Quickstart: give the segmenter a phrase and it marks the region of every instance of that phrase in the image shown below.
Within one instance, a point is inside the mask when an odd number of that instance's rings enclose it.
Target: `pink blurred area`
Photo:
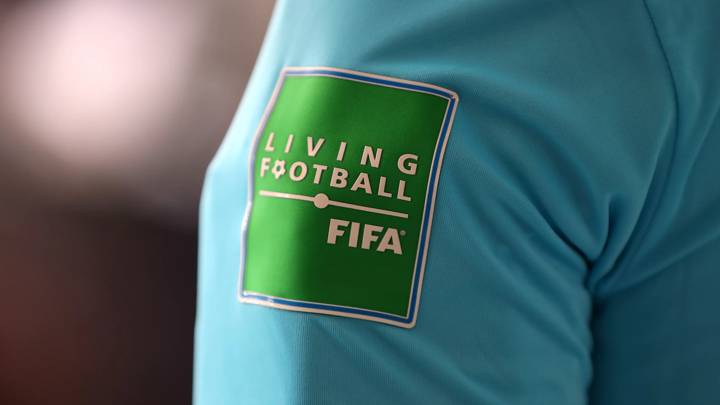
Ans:
[[[59,0],[18,2],[5,8],[0,26],[0,115],[1,121],[0,154],[3,164],[2,182],[48,201],[92,208],[128,209],[189,226],[195,225],[197,197],[205,165],[220,141],[242,93],[269,15],[271,3],[265,0],[237,1],[226,0],[196,1]]]
[[[233,115],[258,51],[272,7],[268,0],[142,0],[68,0],[36,1],[5,1],[0,4],[0,404],[190,404],[195,283],[197,206],[204,172]]]

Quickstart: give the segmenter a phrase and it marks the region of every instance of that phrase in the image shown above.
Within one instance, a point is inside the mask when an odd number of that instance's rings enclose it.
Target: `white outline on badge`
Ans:
[[[280,72],[277,82],[253,138],[249,153],[249,174],[247,203],[241,226],[240,267],[237,289],[237,297],[240,302],[300,312],[316,313],[374,321],[408,329],[413,328],[416,324],[426,263],[438,184],[446,146],[450,135],[459,98],[456,92],[435,85],[374,74],[332,67],[284,67]],[[324,76],[434,95],[449,100],[446,109],[437,139],[427,183],[419,241],[415,259],[407,311],[404,317],[392,313],[340,305],[290,299],[244,290],[243,286],[245,266],[248,224],[252,211],[254,191],[254,169],[258,143],[287,76]]]

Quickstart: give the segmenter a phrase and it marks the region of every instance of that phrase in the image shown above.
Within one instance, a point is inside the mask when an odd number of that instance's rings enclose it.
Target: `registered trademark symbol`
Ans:
[[[405,236],[406,235],[406,231],[405,230],[401,230],[400,233],[401,236]]]

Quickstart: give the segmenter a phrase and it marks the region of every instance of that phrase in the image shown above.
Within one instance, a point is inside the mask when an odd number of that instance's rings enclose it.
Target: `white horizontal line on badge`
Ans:
[[[371,207],[363,206],[355,204],[332,200],[325,193],[319,193],[314,196],[309,196],[298,194],[260,190],[258,195],[266,197],[289,199],[312,202],[317,208],[322,209],[328,206],[332,206],[373,213],[407,219],[409,214],[400,212]]]

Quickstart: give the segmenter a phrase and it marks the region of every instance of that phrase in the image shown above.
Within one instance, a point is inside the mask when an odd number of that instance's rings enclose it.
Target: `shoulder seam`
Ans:
[[[680,105],[676,78],[666,49],[664,45],[651,10],[646,0],[641,0],[643,7],[648,18],[659,49],[668,73],[669,79],[673,94],[674,112],[674,127],[672,131],[668,131],[672,139],[669,160],[665,172],[661,178],[661,182],[658,186],[658,190],[653,197],[649,185],[642,204],[641,213],[632,232],[635,236],[635,241],[628,241],[613,265],[610,274],[616,273],[620,269],[631,265],[636,256],[637,251],[646,237],[650,226],[654,221],[666,193],[670,176],[674,169],[677,152],[677,147],[680,134]],[[602,288],[596,283],[595,293],[603,294]],[[646,220],[642,224],[642,212],[646,212]],[[657,178],[658,174],[654,172],[650,182]],[[663,139],[662,145],[669,141]],[[629,243],[635,245],[630,248]],[[643,280],[635,280],[635,283]]]

